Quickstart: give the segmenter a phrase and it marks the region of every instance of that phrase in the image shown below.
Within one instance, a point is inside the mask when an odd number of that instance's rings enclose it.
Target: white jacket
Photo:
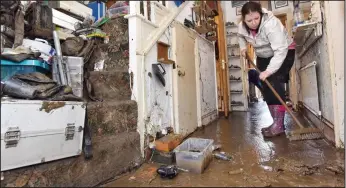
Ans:
[[[264,58],[273,57],[270,62],[266,70],[272,73],[272,74],[276,72],[281,66],[286,57],[288,50],[289,45],[293,42],[292,38],[288,34],[286,30],[279,19],[273,15],[273,13],[262,7],[263,13],[262,20],[256,37],[253,37],[253,35],[248,33],[245,27],[243,22],[240,23],[238,29],[238,39],[239,45],[241,50],[246,49],[246,42],[249,42],[254,48],[256,56]]]

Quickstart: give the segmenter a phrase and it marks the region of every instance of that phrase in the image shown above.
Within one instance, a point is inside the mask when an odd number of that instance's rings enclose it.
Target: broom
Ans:
[[[269,87],[276,97],[285,108],[287,111],[292,117],[295,122],[300,128],[299,130],[291,131],[290,130],[287,134],[287,136],[290,141],[303,140],[309,140],[320,139],[324,138],[323,133],[317,128],[305,128],[296,117],[288,107],[285,102],[284,102],[276,91],[272,86],[267,80],[264,80],[264,81],[268,87]],[[249,57],[247,53],[247,59],[254,68],[259,72],[261,72]]]

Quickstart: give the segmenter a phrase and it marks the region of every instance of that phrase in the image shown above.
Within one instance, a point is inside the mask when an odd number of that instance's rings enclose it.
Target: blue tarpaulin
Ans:
[[[174,1],[177,7],[178,7],[184,2],[186,1],[184,0],[180,0],[182,1]]]

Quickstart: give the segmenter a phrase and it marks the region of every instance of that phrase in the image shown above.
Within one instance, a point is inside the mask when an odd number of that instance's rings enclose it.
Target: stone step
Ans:
[[[83,154],[79,156],[31,166],[4,172],[4,178],[1,182],[2,187],[7,186],[44,187],[51,187],[55,186],[62,187],[91,187],[116,176],[129,171],[140,164],[142,161],[140,149],[140,135],[136,132],[125,132],[115,136],[114,135],[104,136],[92,136],[93,152],[93,159],[86,161],[84,158]]]
[[[89,71],[94,71],[95,65],[97,63],[101,61],[103,61],[103,67],[102,71],[117,71],[115,70],[127,71],[129,70],[129,66],[128,43],[124,43],[126,44],[119,44],[111,46],[112,45],[106,44],[101,44],[97,45],[87,65]]]
[[[128,41],[127,43],[114,45],[103,44],[99,46],[101,52],[104,58],[104,71],[108,71],[119,70],[128,71],[129,67],[129,46]]]
[[[89,79],[93,87],[94,91],[96,97],[101,99],[105,101],[114,100],[129,100],[131,99],[131,95],[132,93],[130,87],[130,74],[121,70],[119,71],[94,71],[90,72],[90,75]]]
[[[137,119],[138,115],[137,110],[137,103],[134,101],[128,100],[126,101],[118,101],[96,102],[89,102],[87,108],[88,122],[91,128],[94,135],[102,136],[103,135],[116,135],[125,132],[132,132],[137,130]]]
[[[128,26],[128,21],[126,18],[122,17],[117,17],[119,18],[112,19],[106,23],[102,26],[102,31],[107,33],[109,36],[109,43],[111,44],[115,44],[127,42],[129,41]]]

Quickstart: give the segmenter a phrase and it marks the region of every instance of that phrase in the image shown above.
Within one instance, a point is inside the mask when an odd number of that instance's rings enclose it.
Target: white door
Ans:
[[[173,29],[173,57],[175,61],[176,65],[176,69],[173,70],[173,90],[174,94],[173,98],[174,102],[174,113],[175,131],[179,134],[186,135],[194,131],[197,127],[197,104],[196,81],[195,52],[195,47],[196,35],[191,31],[187,29],[179,23],[175,23]]]

